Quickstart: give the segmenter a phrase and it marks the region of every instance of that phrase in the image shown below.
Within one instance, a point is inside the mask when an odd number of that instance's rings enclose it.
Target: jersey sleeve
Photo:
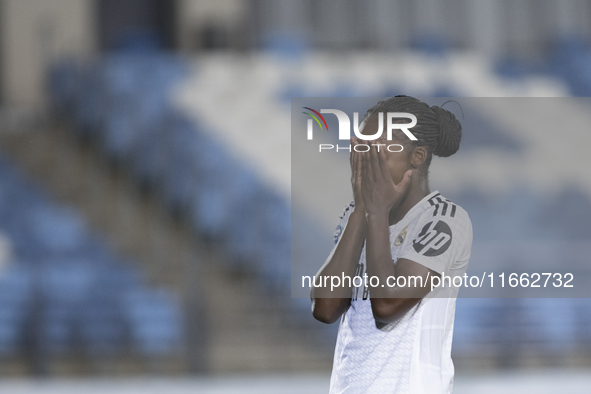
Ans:
[[[406,244],[399,258],[403,258],[413,261],[441,274],[446,273],[451,270],[465,269],[469,260],[472,238],[472,226],[466,210],[450,202],[444,210],[441,205],[432,206],[421,214],[413,230],[409,235],[411,241]]]
[[[338,242],[347,223],[350,215],[354,209],[354,202],[351,202],[344,208],[342,213],[339,218],[333,237],[335,246],[339,243]]]
[[[349,217],[351,213],[354,209],[354,202],[352,202],[344,208],[342,213],[339,217],[339,219],[333,235],[334,245],[325,262],[329,260],[335,252],[336,248],[344,230],[348,222]]]

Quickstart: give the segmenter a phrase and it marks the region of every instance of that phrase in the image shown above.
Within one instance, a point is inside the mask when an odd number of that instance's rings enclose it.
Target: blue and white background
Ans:
[[[341,174],[327,179],[318,171],[317,185],[338,191],[339,202],[324,205],[293,192],[291,174],[291,103],[293,97],[385,97],[401,94],[432,98],[434,105],[452,97],[583,97],[591,95],[591,3],[587,1],[542,2],[532,1],[318,1],[135,1],[3,0],[1,16],[2,139],[0,157],[0,261],[0,386],[10,392],[136,392],[146,387],[174,392],[288,392],[326,392],[336,328],[313,321],[306,298],[291,298],[291,226],[309,229],[306,241],[318,256],[331,249],[335,221],[350,197],[346,155],[325,164]],[[553,109],[533,111],[521,101],[482,101],[482,107],[465,106],[464,136],[459,154],[433,162],[430,185],[469,211],[474,227],[474,261],[510,266],[516,261],[536,264],[588,265],[591,234],[591,177],[588,173],[591,114],[587,99],[540,101]],[[458,300],[454,342],[458,393],[498,391],[587,392],[591,362],[591,304],[588,298],[467,298]],[[100,196],[105,184],[117,185],[111,199],[92,202],[109,212],[100,228],[84,204],[72,204],[73,195]],[[163,255],[145,254],[177,232],[190,241],[161,248]],[[156,218],[164,233],[146,231],[145,217]],[[146,201],[146,213],[135,215],[135,202]],[[69,179],[80,179],[77,188],[59,189]],[[76,167],[74,157],[82,157],[88,171]],[[124,243],[120,234],[141,234]],[[46,167],[45,159],[62,164]],[[310,268],[323,263],[311,259]]]

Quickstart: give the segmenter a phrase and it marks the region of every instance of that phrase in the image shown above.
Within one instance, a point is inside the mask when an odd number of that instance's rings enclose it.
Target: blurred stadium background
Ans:
[[[551,97],[591,95],[591,1],[471,0],[317,0],[0,0],[0,391],[13,393],[66,392],[205,392],[327,392],[336,328],[312,321],[308,300],[290,298],[290,97],[326,97],[411,95],[425,97]],[[457,370],[456,392],[587,392],[591,386],[591,302],[587,299],[459,299],[454,354]],[[580,170],[578,178],[560,177],[570,168],[589,169],[589,156],[564,153],[547,161],[560,162],[559,181],[545,183],[547,167],[505,185],[506,168],[493,163],[532,164],[528,149],[541,137],[512,128],[494,119],[480,119],[466,129],[461,153],[475,160],[473,176],[459,180],[445,172],[432,171],[433,186],[466,208],[474,221],[475,241],[501,241],[527,233],[540,243],[552,236],[558,250],[561,241],[591,242],[591,178]],[[333,223],[306,215],[305,222],[330,244],[333,226],[342,207],[334,207]],[[542,195],[538,190],[549,183],[554,188]],[[539,230],[551,225],[556,227],[552,234]],[[590,140],[579,132],[580,143]]]

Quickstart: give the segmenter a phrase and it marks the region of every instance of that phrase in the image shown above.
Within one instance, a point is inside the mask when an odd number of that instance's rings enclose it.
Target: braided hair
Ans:
[[[453,113],[438,106],[431,106],[413,97],[400,95],[379,102],[373,107],[368,110],[364,118],[367,121],[371,116],[380,112],[406,112],[411,113],[417,117],[417,124],[411,131],[418,141],[409,141],[418,146],[427,146],[428,154],[425,164],[425,168],[429,167],[433,154],[440,157],[447,157],[456,153],[459,148],[462,135],[462,126]]]

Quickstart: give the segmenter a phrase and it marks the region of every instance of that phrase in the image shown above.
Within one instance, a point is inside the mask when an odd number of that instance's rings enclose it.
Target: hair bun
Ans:
[[[458,121],[453,113],[437,106],[432,106],[431,109],[436,116],[439,124],[439,135],[437,139],[437,144],[433,151],[433,154],[440,157],[447,157],[452,155],[458,151],[462,135],[462,127],[460,122]]]

